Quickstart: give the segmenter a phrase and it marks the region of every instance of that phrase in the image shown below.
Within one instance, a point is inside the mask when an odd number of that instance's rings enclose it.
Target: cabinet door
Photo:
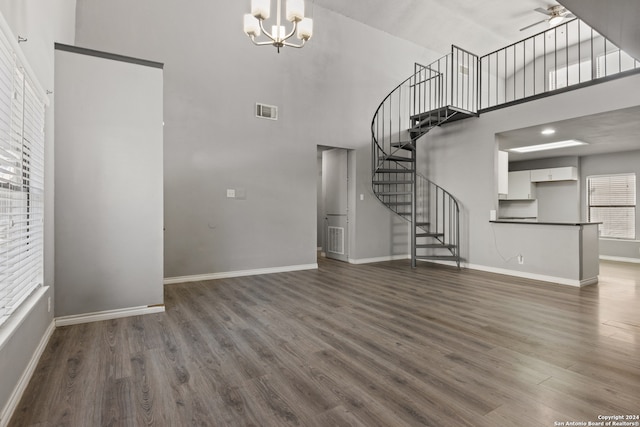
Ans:
[[[540,169],[531,170],[531,182],[547,182],[554,181],[573,180],[577,180],[577,167],[561,167],[557,168]]]
[[[521,171],[509,172],[509,185],[508,200],[527,200],[535,198],[535,188],[531,181],[531,171]]]
[[[533,169],[535,170],[531,170],[531,181],[534,182],[540,182],[551,181],[552,179],[552,169]]]

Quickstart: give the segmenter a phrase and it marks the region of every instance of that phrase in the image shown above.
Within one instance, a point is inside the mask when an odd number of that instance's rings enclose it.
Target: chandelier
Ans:
[[[254,44],[259,46],[272,45],[276,47],[279,54],[281,48],[285,46],[297,48],[303,47],[308,40],[312,37],[313,29],[313,22],[311,18],[304,18],[304,0],[286,0],[286,20],[294,24],[288,33],[282,21],[282,11],[281,0],[277,0],[276,15],[276,23],[271,28],[271,32],[266,31],[264,25],[264,21],[270,18],[271,4],[270,0],[251,0],[251,14],[244,14],[244,31]],[[286,41],[291,38],[295,33],[301,42],[297,44]],[[256,40],[261,34],[262,32],[269,40],[259,42]]]

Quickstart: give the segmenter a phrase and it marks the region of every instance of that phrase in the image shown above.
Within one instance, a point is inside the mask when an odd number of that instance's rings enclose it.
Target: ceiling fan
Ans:
[[[559,24],[565,20],[574,19],[576,16],[569,11],[564,7],[560,5],[554,5],[547,8],[548,9],[539,8],[533,9],[537,12],[547,15],[547,18],[532,24],[524,27],[519,30],[523,31],[543,23],[547,22],[551,28],[552,27]]]

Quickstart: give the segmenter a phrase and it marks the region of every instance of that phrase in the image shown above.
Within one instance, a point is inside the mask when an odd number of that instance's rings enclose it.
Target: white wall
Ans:
[[[47,108],[45,130],[45,224],[44,228],[45,262],[44,281],[51,288],[37,301],[33,301],[33,308],[16,328],[8,339],[0,343],[0,411],[7,410],[10,397],[19,384],[20,379],[35,351],[52,321],[53,312],[47,310],[47,299],[53,295],[54,265],[53,215],[54,210],[53,177],[53,149],[55,94],[49,97],[53,104]],[[0,11],[15,34],[27,38],[28,42],[19,44],[44,89],[53,90],[54,84],[54,42],[74,44],[75,35],[75,0],[0,0]],[[7,420],[0,418],[0,425]]]
[[[507,263],[501,259],[495,247],[492,226],[489,222],[489,211],[497,208],[497,144],[495,134],[500,132],[638,105],[640,101],[640,75],[634,75],[605,83],[529,102],[483,114],[478,118],[471,118],[435,129],[418,148],[420,166],[428,177],[449,191],[460,200],[462,212],[462,255],[467,264],[518,271],[530,271],[534,267],[527,264],[520,266],[515,259]],[[509,247],[517,247],[517,242],[508,242]],[[543,250],[545,242],[540,242]]]
[[[60,317],[163,304],[163,115],[163,71],[158,67],[63,50],[58,48],[55,55],[57,106],[55,139],[56,171],[55,179],[56,221],[55,226],[56,248],[56,273],[55,316]]]
[[[428,63],[439,55],[314,5],[315,36],[303,49],[283,49],[279,55],[273,47],[255,47],[242,32],[242,15],[249,11],[249,2],[228,2],[223,9],[218,3],[199,1],[187,7],[177,1],[139,0],[133,8],[128,0],[79,0],[77,45],[165,62],[165,277],[176,277],[272,267],[302,266],[316,263],[317,145],[355,149],[356,193],[365,193],[365,199],[356,203],[355,222],[359,232],[350,254],[355,258],[391,256],[390,238],[396,224],[403,224],[373,197],[370,187],[370,123],[377,106],[394,87],[412,73],[414,62]],[[255,119],[254,110],[256,101],[279,106],[279,121]],[[243,200],[225,198],[227,189],[244,189],[247,196]]]

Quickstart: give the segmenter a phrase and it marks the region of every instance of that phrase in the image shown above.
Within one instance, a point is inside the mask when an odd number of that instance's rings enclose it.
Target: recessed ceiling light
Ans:
[[[543,135],[551,135],[556,133],[555,129],[547,128],[548,129],[544,129],[541,133]]]
[[[567,140],[565,141],[561,141],[528,146],[513,148],[509,150],[514,152],[521,153],[526,153],[546,150],[563,148],[582,145],[586,145],[588,143],[582,141],[574,140]]]

